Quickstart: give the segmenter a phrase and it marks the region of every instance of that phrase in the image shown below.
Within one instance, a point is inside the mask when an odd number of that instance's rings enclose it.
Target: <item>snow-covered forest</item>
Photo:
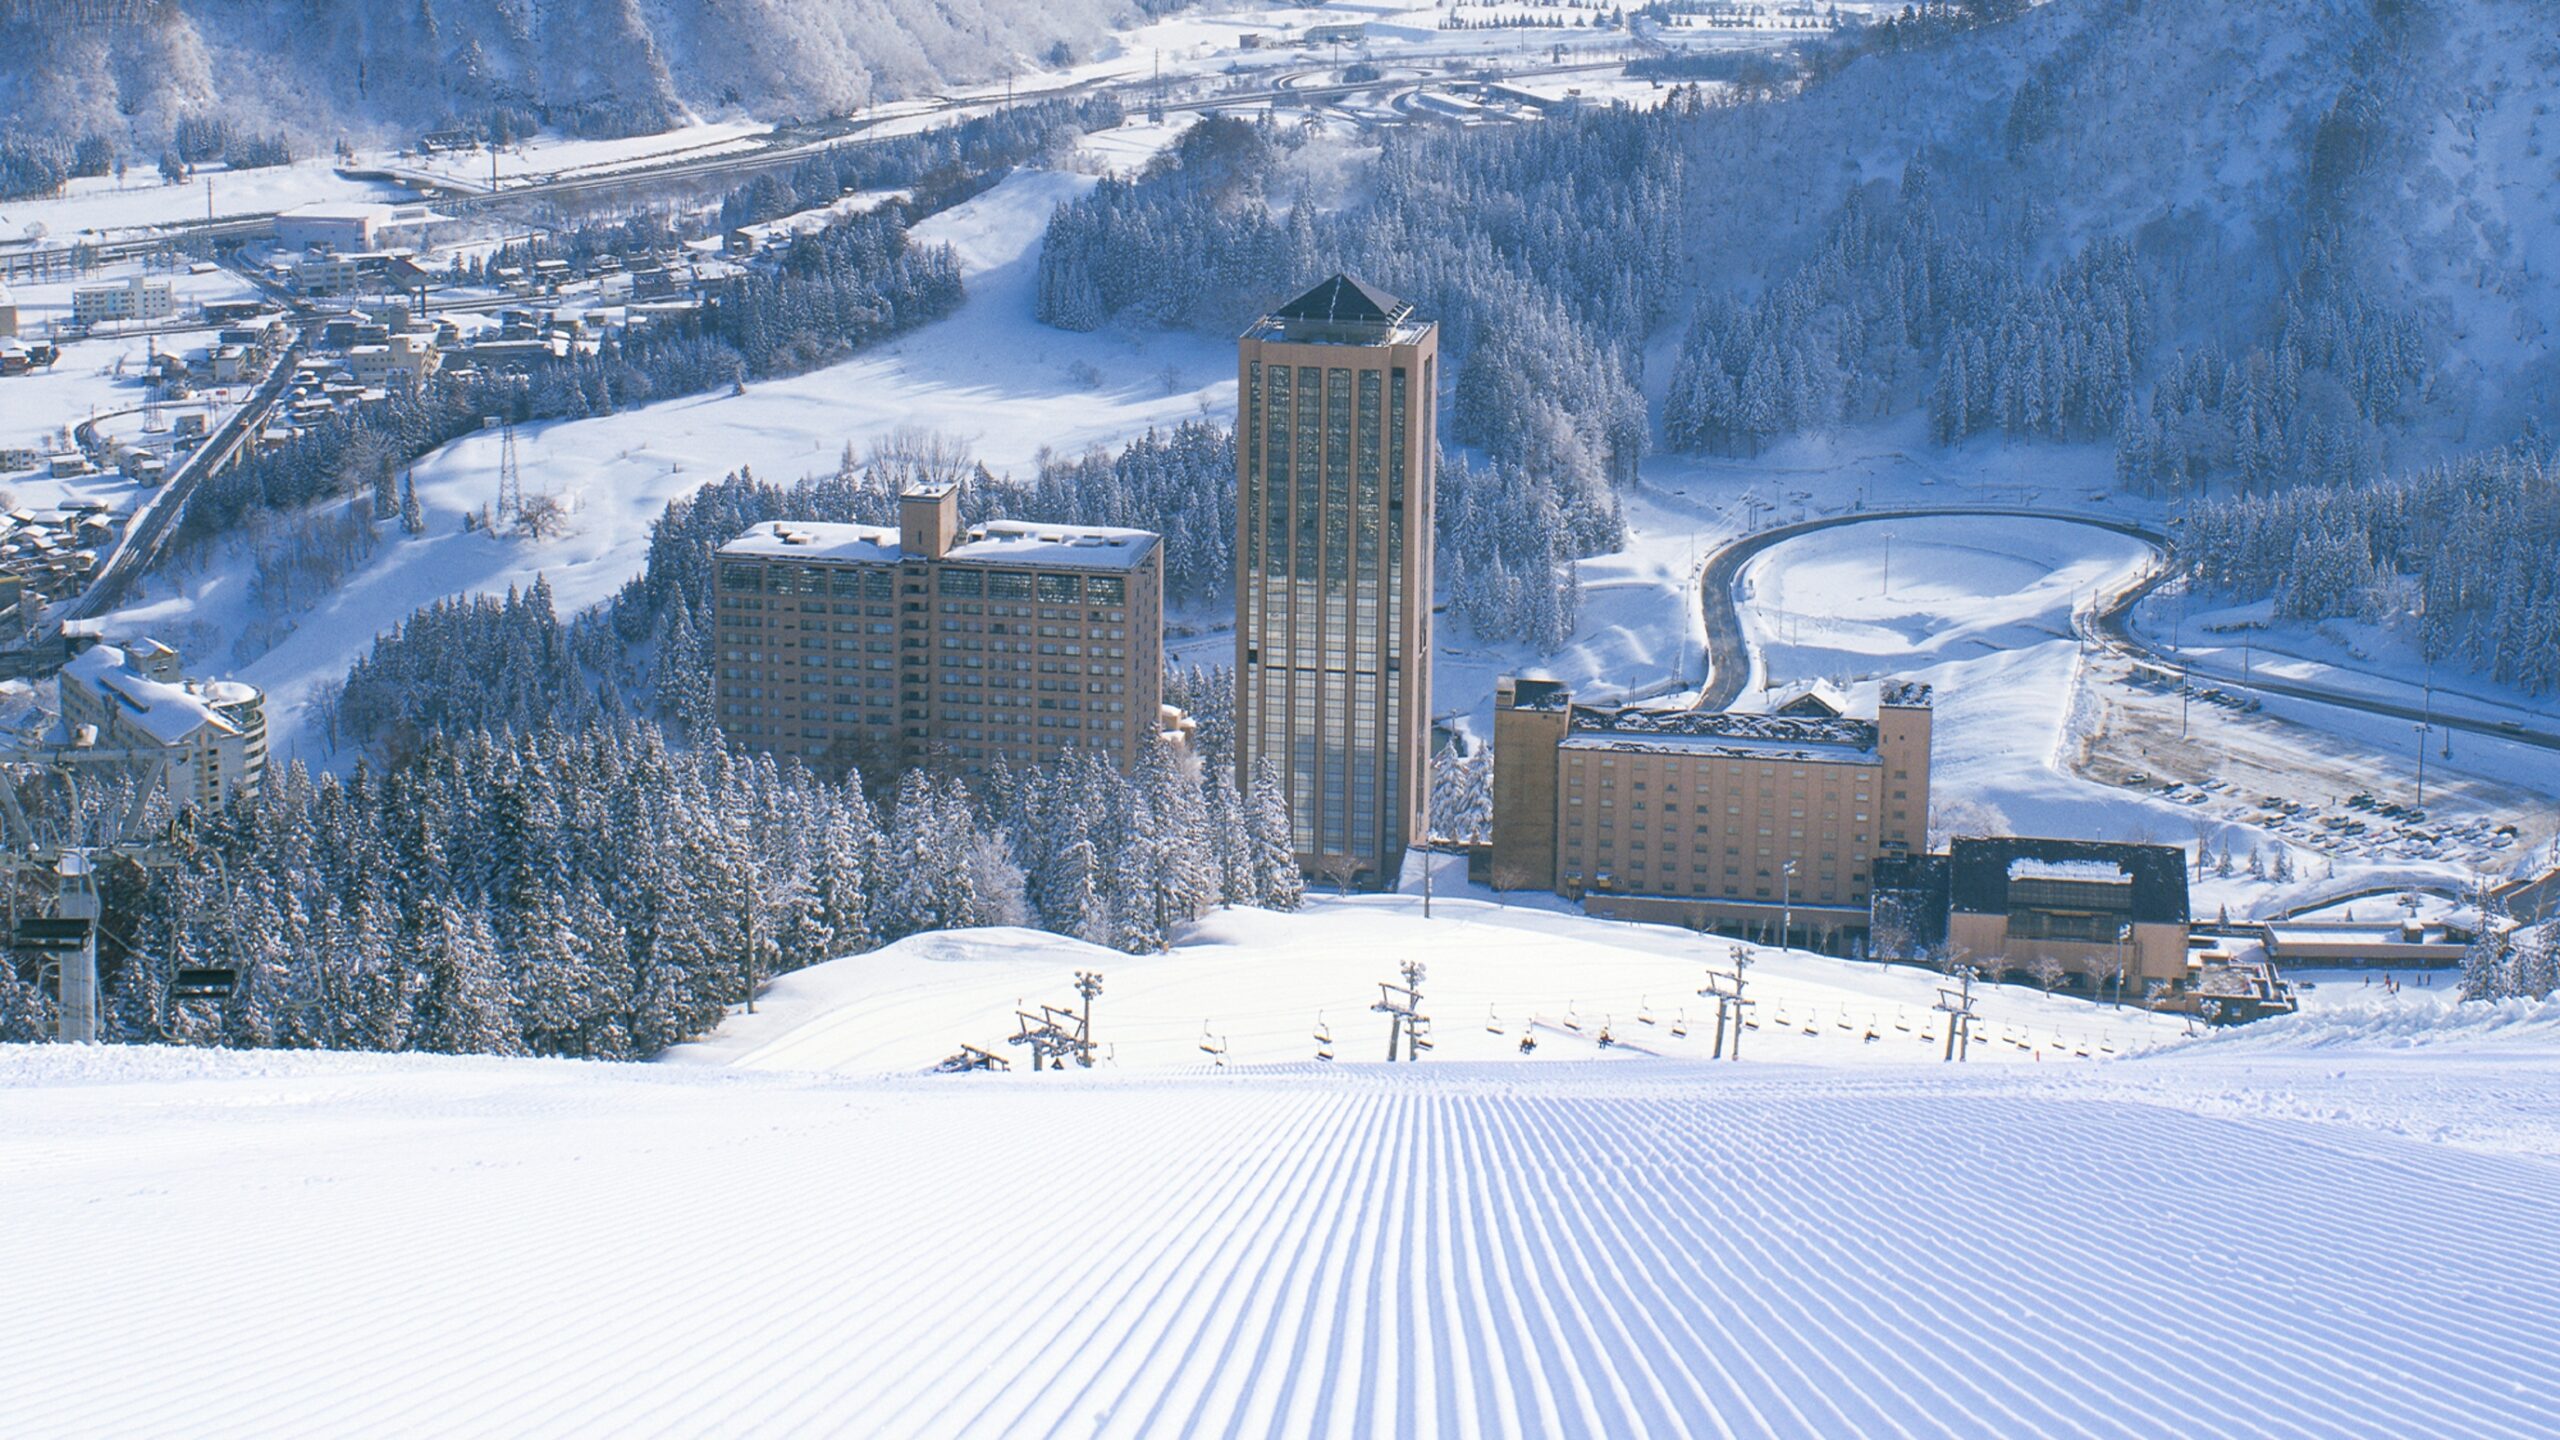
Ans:
[[[1162,948],[1174,925],[1221,904],[1294,905],[1300,888],[1276,781],[1266,773],[1241,796],[1226,765],[1187,766],[1159,745],[1129,777],[1093,758],[995,777],[974,789],[930,771],[908,771],[876,808],[858,778],[836,783],[716,744],[675,748],[649,723],[628,718],[581,728],[424,735],[402,765],[315,778],[295,765],[252,799],[180,822],[187,858],[181,869],[109,887],[104,961],[114,1039],[270,1046],[635,1058],[706,1031],[761,978],[932,929],[1029,924],[1134,951]],[[0,1041],[50,1033],[49,998],[10,972],[0,972]],[[175,968],[235,966],[244,981],[216,1013],[167,1001]]]
[[[1441,325],[1443,366],[1454,379],[1447,438],[1482,450],[1493,477],[1454,476],[1457,503],[1444,508],[1438,542],[1452,595],[1485,597],[1560,590],[1571,557],[1614,549],[1624,540],[1613,487],[1631,478],[1645,443],[1645,406],[1639,390],[1641,341],[1660,318],[1678,248],[1684,100],[1657,114],[1610,110],[1536,125],[1467,132],[1389,131],[1349,204],[1333,210],[1297,161],[1313,140],[1299,128],[1226,119],[1205,120],[1138,179],[1108,180],[1054,216],[1043,244],[1039,318],[1074,331],[1115,323],[1232,331],[1285,296],[1272,286],[1345,269],[1414,302]],[[1480,599],[1464,606],[1479,634],[1556,643],[1570,628],[1571,599],[1552,593],[1530,610]],[[1470,486],[1487,496],[1528,497],[1527,507],[1465,502]]]
[[[2424,657],[2479,672],[2534,694],[2560,690],[2560,479],[2545,441],[2367,483],[2220,495],[2189,505],[2178,551],[2201,585],[2226,595],[2274,597],[2278,615],[2309,620],[2344,618],[2408,625]]]
[[[463,129],[502,141],[544,129],[607,137],[665,130],[695,117],[744,112],[769,121],[846,115],[887,98],[1000,77],[1033,55],[1055,65],[1085,57],[1119,24],[1181,8],[1181,0],[932,0],[762,0],[726,6],[647,6],[617,0],[414,0],[378,5],[316,6],[300,0],[83,0],[72,23],[58,4],[0,5],[0,110],[24,136],[94,137],[151,157],[187,122],[220,121],[238,133],[287,132],[302,153],[320,153],[343,137],[411,139],[420,130]]]

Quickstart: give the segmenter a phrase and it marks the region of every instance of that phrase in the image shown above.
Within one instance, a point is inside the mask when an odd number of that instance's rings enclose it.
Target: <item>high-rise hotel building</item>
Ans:
[[[914,487],[901,496],[899,527],[790,521],[759,524],[717,552],[716,691],[722,726],[733,743],[833,767],[900,768],[935,762],[963,769],[1050,760],[1068,751],[1104,754],[1128,766],[1162,724],[1162,546],[1152,531],[992,520],[965,530],[959,523],[957,485]]]
[[[1407,303],[1338,274],[1261,319],[1240,338],[1239,372],[1236,717],[1240,781],[1268,756],[1285,778],[1298,858],[1309,870],[1372,886],[1394,883],[1407,845],[1425,831],[1430,691],[1437,330]]]

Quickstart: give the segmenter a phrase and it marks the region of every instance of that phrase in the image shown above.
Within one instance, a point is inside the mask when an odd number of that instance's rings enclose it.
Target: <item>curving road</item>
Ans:
[[[1708,678],[1700,708],[1721,709],[1732,705],[1747,682],[1748,661],[1733,588],[1743,565],[1772,546],[1814,532],[1858,523],[1951,517],[2043,520],[2085,525],[2137,538],[2166,553],[2171,538],[2158,528],[2120,518],[2072,511],[2014,507],[1945,506],[1863,511],[1796,522],[1742,536],[1710,554],[1700,577],[1702,616],[1708,639]],[[2387,718],[2429,723],[2493,738],[2560,752],[2560,732],[2430,710],[2312,683],[2253,674],[2244,677],[2152,647],[2135,633],[2129,621],[2133,608],[2173,574],[2163,567],[2117,594],[2104,605],[2074,621],[2090,639],[2132,659],[2228,688],[2314,702]]]
[[[1738,699],[1748,680],[1748,653],[1734,596],[1742,566],[1775,545],[1809,534],[1850,524],[1950,517],[2044,520],[2086,525],[2139,539],[2166,553],[2171,537],[2157,528],[2110,516],[2036,508],[1947,506],[1863,511],[1800,521],[1741,536],[1711,553],[1700,574],[1702,618],[1707,636],[1708,677],[1699,708],[1724,709]],[[2130,626],[2132,609],[2174,573],[2162,565],[2109,597],[2103,604],[2073,617],[2073,624],[2085,637],[2120,654],[2177,674],[2207,679],[2222,687],[2314,702],[2372,715],[2434,724],[2493,738],[2560,752],[2560,733],[2427,710],[2304,682],[2253,675],[2244,677],[2193,663],[2147,645]],[[2560,869],[2536,878],[2509,884],[2498,893],[2512,913],[2527,920],[2560,911]]]

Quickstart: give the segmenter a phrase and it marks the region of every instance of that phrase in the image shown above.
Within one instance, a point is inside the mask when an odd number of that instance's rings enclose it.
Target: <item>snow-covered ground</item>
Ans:
[[[1946,1033],[1932,1012],[1943,979],[1932,972],[1746,946],[1669,927],[1594,922],[1534,898],[1524,906],[1465,889],[1452,859],[1428,920],[1418,894],[1316,898],[1294,916],[1247,910],[1216,913],[1166,955],[1133,957],[1034,931],[965,931],[928,935],[779,979],[753,1016],[737,1016],[717,1037],[670,1052],[672,1062],[878,1075],[919,1072],[968,1043],[1005,1055],[1017,1007],[1074,1003],[1071,984],[1078,969],[1106,974],[1094,1025],[1113,1069],[1162,1071],[1210,1063],[1209,1044],[1232,1066],[1314,1060],[1325,1034],[1337,1059],[1376,1059],[1386,1052],[1389,1018],[1369,1010],[1404,959],[1424,961],[1436,1060],[1519,1059],[1524,1035],[1540,1061],[1639,1056],[1706,1058],[1714,1046],[1713,1006],[1696,998],[1709,964],[1729,968],[1737,948],[1750,957],[1749,988],[1756,1005],[1743,1041],[1748,1059],[1822,1065],[1893,1064],[1938,1056]],[[1977,1061],[2032,1064],[2101,1059],[2181,1037],[2181,1021],[2042,993],[2025,986],[1980,988]]]
[[[1223,994],[1233,1062],[1321,991],[1411,955],[1459,1007],[1470,983],[1521,996],[1627,983],[1644,963],[1695,975],[1667,935],[1525,912],[1411,915],[1367,902],[1221,920],[1171,956],[1142,961],[996,931],[894,949],[776,985],[752,1019],[674,1065],[0,1047],[0,1255],[20,1302],[0,1309],[0,1373],[11,1435],[1612,1435],[2545,1436],[2560,1428],[2560,1280],[2538,1257],[2560,1218],[2560,1009],[2358,1002],[2093,1063],[1950,1066],[1826,1040],[1725,1064],[1548,1041],[1535,1064],[1460,1057],[1470,1016],[1442,1010],[1444,1049],[1417,1066],[1364,1061],[1340,1012],[1341,1059],[1219,1067],[1144,1055],[1134,1032]],[[1075,965],[1106,969],[1096,1028],[1133,1036],[1095,1072],[942,1076],[828,1027],[832,1014],[932,1027],[963,992],[994,1027],[1017,993],[1058,1000]],[[1888,999],[1893,977],[1806,957],[1768,957],[1754,977]]]

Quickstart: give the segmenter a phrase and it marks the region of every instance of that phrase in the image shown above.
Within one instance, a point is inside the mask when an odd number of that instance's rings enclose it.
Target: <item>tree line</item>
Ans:
[[[2234,597],[2273,596],[2277,615],[2299,620],[2356,619],[2402,630],[2425,658],[2456,664],[2531,693],[2560,691],[2560,479],[2547,441],[2530,439],[2494,452],[2364,483],[2294,487],[2267,494],[2228,494],[2192,501],[2178,542],[2178,559],[2204,590]]]

